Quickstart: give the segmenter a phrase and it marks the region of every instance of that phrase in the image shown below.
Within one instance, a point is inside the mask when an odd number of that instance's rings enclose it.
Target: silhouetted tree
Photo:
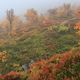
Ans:
[[[12,9],[8,10],[7,11],[7,19],[9,22],[9,36],[11,37],[12,25],[14,18],[14,10]]]

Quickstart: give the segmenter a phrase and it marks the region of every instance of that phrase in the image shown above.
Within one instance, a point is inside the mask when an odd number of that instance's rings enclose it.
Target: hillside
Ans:
[[[25,20],[21,19],[20,16],[16,15],[14,11],[14,9],[7,10],[6,15],[6,17],[1,21],[0,22],[0,80],[80,80],[80,57],[80,8],[79,6],[75,8],[69,4],[65,4],[57,8],[51,9],[50,9],[44,14],[40,14],[34,9],[33,8],[26,11],[24,15]]]

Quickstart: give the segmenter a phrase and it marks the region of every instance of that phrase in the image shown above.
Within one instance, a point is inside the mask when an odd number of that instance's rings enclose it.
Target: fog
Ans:
[[[27,9],[34,8],[40,12],[42,13],[43,12],[47,10],[48,9],[56,7],[61,5],[65,3],[71,3],[72,5],[75,4],[76,5],[80,3],[80,0],[0,0],[0,18],[2,18],[5,14],[7,9],[9,9],[13,8],[14,9],[16,14],[21,15],[19,16],[23,15],[23,14]]]

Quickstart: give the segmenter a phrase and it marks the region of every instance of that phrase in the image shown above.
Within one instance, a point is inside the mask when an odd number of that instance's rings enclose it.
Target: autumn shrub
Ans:
[[[78,22],[76,23],[74,28],[78,30],[80,30],[80,22]]]
[[[77,45],[79,38],[77,38],[76,34],[74,29],[67,27],[69,26],[61,25],[57,25],[55,26],[51,26],[52,28],[52,30],[48,30],[44,28],[39,27],[41,28],[37,27],[39,26],[33,28],[29,28],[31,29],[29,30],[27,35],[27,33],[23,34],[25,35],[20,37],[16,40],[16,44],[14,44],[15,43],[11,40],[7,42],[7,43],[1,46],[0,45],[0,50],[1,52],[6,51],[8,54],[9,52],[10,57],[7,58],[7,59],[7,61],[8,62],[4,63],[0,63],[0,68],[4,68],[2,69],[0,69],[1,74],[4,74],[9,72],[13,70],[16,71],[21,70],[21,67],[23,64],[29,64],[31,60],[35,60],[34,61],[38,59],[44,59],[46,56],[46,54],[48,58],[54,54],[55,53],[65,52],[66,51],[71,49],[76,46],[77,46]],[[11,66],[15,63],[15,64],[19,64],[20,66],[18,67]],[[6,59],[4,59],[5,57],[6,56],[2,57],[0,61],[2,60],[4,61],[2,62],[6,62],[4,60],[6,60]],[[9,44],[8,42],[14,43],[13,44]]]
[[[39,60],[36,62],[30,65],[29,71],[28,69],[27,72],[18,72],[12,71],[4,75],[0,75],[0,80],[79,80],[80,78],[80,48],[74,49],[73,47],[73,50],[69,51],[63,53],[55,54],[50,58],[45,60],[43,59]]]
[[[9,56],[9,54],[5,51],[1,52],[0,53],[0,62],[6,62]]]
[[[8,73],[3,75],[0,75],[0,80],[27,80],[28,76],[27,72],[21,71],[23,72],[18,72],[12,71]]]
[[[0,75],[0,80],[21,80],[21,74],[18,72],[12,71],[4,75]]]
[[[28,79],[31,80],[79,80],[80,78],[80,50],[76,51],[77,52],[70,50],[72,51],[70,51],[63,53],[53,55],[50,59],[44,60],[39,61],[31,65],[30,69],[28,75],[29,73],[29,75]]]

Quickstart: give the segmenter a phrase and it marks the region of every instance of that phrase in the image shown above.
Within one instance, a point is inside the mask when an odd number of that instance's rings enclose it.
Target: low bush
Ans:
[[[59,54],[57,54],[53,55],[50,59],[46,60],[42,60],[35,63],[31,65],[29,73],[29,80],[80,80],[80,50],[78,51],[74,52],[76,51],[71,51]]]
[[[80,80],[80,47],[79,49],[75,50],[74,49],[70,51],[68,51],[63,53],[55,54],[50,58],[44,60],[44,59],[39,60],[36,62],[30,65],[30,68],[26,71],[22,72],[18,72],[12,71],[4,75],[0,75],[0,80]]]

